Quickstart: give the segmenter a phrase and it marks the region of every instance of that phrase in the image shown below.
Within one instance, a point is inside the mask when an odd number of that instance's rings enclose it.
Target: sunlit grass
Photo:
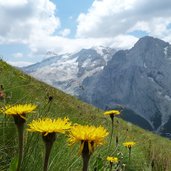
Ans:
[[[90,105],[81,102],[74,97],[68,95],[30,77],[0,61],[0,84],[3,84],[4,90],[6,97],[4,100],[0,100],[0,106],[2,107],[7,104],[28,103],[33,103],[38,105],[37,114],[35,115],[29,115],[26,122],[29,123],[34,119],[47,116],[52,118],[65,117],[69,117],[73,123],[85,124],[98,126],[101,125],[106,128],[110,133],[111,129],[111,122],[110,118],[104,116],[102,111]],[[171,171],[171,141],[139,128],[118,118],[115,118],[114,127],[110,149],[108,145],[110,140],[110,136],[108,136],[105,144],[94,151],[89,163],[90,171],[93,171],[95,167],[102,171],[109,168],[109,162],[106,160],[107,156],[115,156],[122,160],[123,164],[126,164],[125,169],[127,171]],[[49,165],[49,171],[80,171],[82,167],[82,159],[78,153],[79,144],[72,147],[68,146],[67,139],[67,135],[63,136],[59,134],[58,139],[59,140],[54,142],[53,149],[50,156]],[[12,119],[9,117],[5,117],[0,114],[0,170],[4,171],[8,169],[17,156],[17,138],[16,129]],[[22,170],[27,171],[33,170],[42,171],[42,166],[44,154],[44,144],[40,135],[29,133],[26,130],[24,138],[24,156],[22,164]],[[131,150],[131,160],[129,161],[128,149],[124,147],[122,143],[128,141],[135,141],[136,145]],[[118,146],[116,146],[116,136],[118,136]],[[49,99],[50,96],[54,97],[50,102]],[[26,124],[25,129],[29,127]]]

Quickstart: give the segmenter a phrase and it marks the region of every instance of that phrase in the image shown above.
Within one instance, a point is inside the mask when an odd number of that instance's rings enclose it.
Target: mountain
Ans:
[[[1,91],[6,95],[0,99],[0,105],[1,107],[7,104],[26,103],[30,103],[37,104],[38,106],[35,112],[26,116],[27,117],[25,125],[24,136],[24,156],[21,170],[28,171],[42,171],[43,167],[44,145],[41,134],[28,132],[28,125],[33,119],[49,117],[51,118],[68,117],[72,123],[95,125],[97,126],[102,125],[110,132],[111,130],[111,121],[109,117],[103,115],[103,111],[96,108],[81,101],[76,98],[33,78],[33,77],[27,75],[15,68],[10,66],[1,60],[0,61],[0,83]],[[99,170],[110,170],[110,165],[106,158],[108,155],[116,156],[126,165],[125,170],[128,171],[147,170],[162,171],[171,171],[171,141],[167,139],[140,128],[119,118],[115,118],[114,123],[114,136],[110,146],[109,147],[110,133],[103,146],[99,146],[91,156],[89,167],[89,170],[96,170],[95,167],[102,167],[104,168]],[[82,158],[78,154],[80,144],[75,145],[70,147],[67,142],[67,136],[61,135],[58,133],[51,152],[49,162],[49,171],[68,170],[76,171],[81,170],[82,164]],[[8,116],[4,117],[0,110],[0,119],[1,123],[0,136],[1,134],[0,143],[0,170],[4,171],[9,170],[16,170],[15,166],[17,162],[18,149],[17,151],[18,141],[17,131],[12,117]],[[126,141],[135,141],[136,145],[131,149],[131,163],[128,156],[128,149],[121,144]],[[117,134],[119,146],[115,147],[116,145],[115,140]]]
[[[134,46],[134,47],[128,50],[121,50],[117,52],[114,49],[102,47],[88,49],[84,49],[74,54],[69,54],[54,56],[36,64],[24,68],[24,71],[41,80],[60,89],[69,94],[75,95],[85,102],[92,104],[102,109],[112,108],[116,108],[119,106],[124,106],[126,113],[123,118],[142,127],[171,137],[171,76],[171,45],[168,43],[152,37],[147,36],[140,39]]]
[[[52,57],[46,59],[41,62],[35,64],[30,66],[24,67],[23,70],[38,79],[48,83],[49,84],[66,92],[67,93],[74,95],[78,95],[79,90],[82,89],[82,82],[86,77],[90,77],[98,72],[103,69],[107,62],[112,56],[115,52],[115,50],[110,48],[106,48],[101,46],[89,49],[83,49],[77,53],[69,54],[56,55]]]
[[[151,126],[151,128],[157,132],[163,133],[168,135],[171,131],[171,76],[171,45],[161,40],[150,37],[144,37],[139,40],[130,50],[121,50],[114,54],[112,58],[103,69],[97,74],[87,78],[83,81],[82,86],[84,87],[84,91],[80,91],[80,98],[85,101],[103,109],[109,106],[112,107],[116,106],[118,104],[125,106],[127,108],[132,110],[147,121]]]

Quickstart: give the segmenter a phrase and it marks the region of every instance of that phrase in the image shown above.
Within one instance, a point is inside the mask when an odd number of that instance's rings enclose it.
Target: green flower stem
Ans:
[[[19,171],[21,167],[21,165],[23,158],[23,144],[24,132],[24,128],[25,118],[24,120],[21,116],[20,118],[20,115],[14,115],[14,121],[16,125],[18,133],[18,146],[19,144],[18,149],[18,161],[17,170],[15,171]],[[22,116],[25,117],[24,113]]]
[[[113,164],[114,163],[110,162],[110,171],[112,171]]]
[[[44,163],[44,167],[43,171],[47,171],[48,169],[48,163],[51,150],[54,142],[56,138],[56,134],[54,133],[50,133],[46,135],[47,136],[42,135],[43,140],[45,144],[45,154]]]
[[[118,135],[116,135],[116,148],[118,146],[119,140]]]
[[[21,125],[17,125],[18,135],[19,150],[18,155],[18,162],[17,171],[19,171],[21,167],[21,165],[23,158],[23,145],[24,131],[24,124],[19,124]]]
[[[130,163],[131,155],[131,147],[127,148],[129,149],[129,161]]]
[[[110,116],[112,122],[112,126],[111,135],[109,143],[109,148],[111,145],[112,139],[114,127],[114,115],[112,113]]]
[[[83,163],[83,167],[82,171],[88,171],[88,167],[89,161],[91,155],[89,151],[88,144],[87,140],[86,142],[85,140],[83,149],[82,153]]]

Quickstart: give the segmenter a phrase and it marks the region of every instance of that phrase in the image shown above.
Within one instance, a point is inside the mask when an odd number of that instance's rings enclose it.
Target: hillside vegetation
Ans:
[[[35,113],[27,115],[27,123],[30,123],[33,119],[41,117],[49,117],[54,118],[63,117],[68,117],[72,123],[86,124],[98,126],[101,125],[105,127],[111,133],[111,121],[109,117],[105,116],[101,110],[82,102],[77,99],[33,78],[14,68],[2,61],[0,61],[0,82],[1,88],[5,94],[3,98],[0,99],[0,106],[2,107],[7,104],[32,103],[38,105],[38,107]],[[106,158],[108,156],[116,156],[126,165],[124,169],[127,171],[171,171],[171,141],[167,139],[144,130],[130,123],[126,122],[119,118],[115,118],[114,127],[114,135],[112,138],[111,146],[108,145],[110,140],[110,135],[109,135],[105,144],[97,148],[91,157],[89,171],[100,170],[98,171],[109,170],[110,166]],[[50,156],[49,171],[80,171],[82,167],[82,161],[81,157],[78,153],[79,145],[69,146],[67,140],[67,136],[63,135],[58,135],[54,145]],[[0,170],[4,171],[8,170],[12,171],[14,167],[17,156],[17,151],[18,147],[17,140],[17,132],[13,120],[14,119],[0,113]],[[22,165],[22,171],[41,171],[42,167],[44,152],[44,146],[41,135],[37,133],[31,133],[27,131],[27,124],[26,126],[24,140],[24,159]],[[131,156],[131,160],[128,159],[128,150],[121,144],[126,141],[133,141],[137,143],[132,149]],[[117,135],[119,144],[116,148],[115,139]]]

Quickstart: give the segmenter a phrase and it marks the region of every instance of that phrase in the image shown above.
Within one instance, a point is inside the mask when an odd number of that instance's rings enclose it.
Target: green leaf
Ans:
[[[94,170],[96,171],[98,171],[102,170],[103,166],[103,161],[101,157],[99,155],[96,159],[96,160],[94,164]]]
[[[18,162],[18,157],[16,155],[11,161],[10,166],[8,171],[16,171]]]

